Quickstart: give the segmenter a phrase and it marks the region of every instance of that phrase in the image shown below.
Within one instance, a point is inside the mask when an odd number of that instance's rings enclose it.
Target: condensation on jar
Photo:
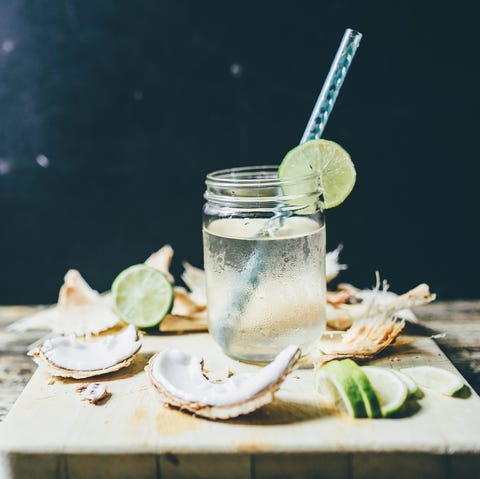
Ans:
[[[313,174],[286,180],[278,179],[277,167],[263,166],[239,168],[217,171],[207,175],[203,221],[204,264],[206,276],[209,332],[227,355],[245,361],[268,361],[289,344],[297,344],[305,355],[325,330],[325,260],[326,246],[324,213],[319,178]]]

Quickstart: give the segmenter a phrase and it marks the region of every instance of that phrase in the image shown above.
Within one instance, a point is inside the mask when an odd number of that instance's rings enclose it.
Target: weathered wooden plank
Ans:
[[[442,350],[472,386],[476,392],[480,393],[480,337],[480,301],[456,301],[452,302],[436,302],[418,309],[417,313],[422,327],[431,328],[431,334],[445,334],[445,337],[437,337],[436,341]],[[420,332],[425,332],[420,327]]]
[[[35,370],[36,366],[31,359],[24,355],[19,355],[6,352],[0,352],[0,422],[6,415],[11,407],[22,391]]]
[[[39,454],[27,454],[13,454],[8,459],[0,454],[0,478],[5,479],[67,479],[66,458],[59,455]]]
[[[262,454],[254,456],[254,472],[253,477],[256,479],[313,479],[317,478],[340,479],[350,478],[351,460],[350,454],[340,452],[331,454],[318,454],[314,453],[306,454]]]
[[[249,455],[239,454],[235,455],[229,454],[222,455],[216,454],[198,454],[194,455],[182,454],[169,454],[160,456],[160,474],[162,479],[210,479],[216,477],[220,478],[239,479],[251,478],[251,460]]]
[[[143,367],[153,352],[172,345],[200,354],[206,353],[208,369],[229,367],[232,371],[250,370],[256,366],[242,364],[225,357],[208,336],[199,334],[169,337],[146,337],[140,358],[130,369],[101,379],[112,393],[112,398],[102,406],[94,406],[80,401],[75,389],[78,381],[58,381],[52,385],[47,385],[48,375],[42,370],[37,371],[4,423],[3,432],[8,435],[8,444],[3,443],[4,451],[11,452],[57,454],[113,454],[117,453],[140,454],[198,454],[205,453],[232,454],[320,452],[335,453],[340,449],[347,451],[385,451],[424,452],[442,454],[480,452],[480,399],[474,394],[468,399],[449,398],[427,391],[418,412],[412,416],[398,420],[356,420],[336,414],[314,394],[313,388],[312,371],[299,371],[289,377],[282,388],[275,403],[248,417],[222,422],[211,422],[162,407],[148,382]],[[431,364],[450,369],[454,369],[432,340],[425,338],[407,338],[404,343],[396,346],[393,357],[385,356],[374,362],[389,367],[400,367],[415,364]],[[43,431],[40,439],[33,431]]]
[[[480,454],[461,454],[447,457],[447,469],[449,473],[449,479],[478,479],[480,476]]]
[[[98,454],[90,454],[88,455],[72,455],[66,456],[66,479],[84,479],[88,478],[103,479],[154,479],[161,476],[158,469],[158,461],[156,455],[137,454],[133,455],[115,454],[106,455]]]
[[[9,324],[13,321],[33,313],[41,306],[0,306],[0,327],[4,327]]]
[[[353,455],[352,459],[351,474],[352,479],[392,479],[390,478],[403,479],[421,478],[424,479],[449,479],[447,463],[447,456],[426,454],[411,453],[407,454],[403,453],[399,453],[387,455],[383,454],[372,454],[365,453]]]
[[[31,331],[20,334],[6,330],[6,326],[10,324],[17,319],[31,313],[37,309],[36,307],[17,306],[13,307],[0,307],[0,422],[2,421],[16,400],[36,369],[36,365],[31,359],[26,356],[29,344],[37,340],[45,334],[45,331]]]
[[[308,370],[289,378],[275,403],[248,417],[225,422],[214,423],[164,408],[146,382],[143,368],[151,353],[166,345],[175,344],[198,353],[216,349],[205,345],[200,334],[181,336],[148,337],[139,359],[129,371],[103,378],[114,395],[105,405],[96,407],[79,401],[75,391],[76,381],[59,382],[47,387],[47,376],[41,371],[37,372],[7,421],[0,426],[0,442],[5,454],[0,457],[0,477],[81,477],[83,464],[88,464],[90,473],[98,469],[98,475],[111,473],[108,464],[119,465],[119,472],[136,470],[139,478],[144,471],[146,477],[189,477],[211,475],[214,465],[229,467],[228,460],[211,461],[212,454],[225,459],[237,454],[238,460],[230,473],[241,471],[243,477],[304,477],[313,477],[320,467],[332,477],[381,477],[386,470],[389,477],[400,477],[405,470],[413,477],[422,470],[422,477],[477,477],[480,449],[480,412],[477,395],[466,400],[441,397],[429,391],[420,403],[421,409],[411,417],[398,420],[355,420],[334,414],[317,400],[305,399]],[[437,340],[470,380],[479,386],[480,322],[470,319],[479,317],[480,302],[460,302],[429,305],[419,311],[421,326],[408,329],[423,334],[446,333],[446,337]],[[0,382],[0,405],[13,401],[34,368],[34,363],[24,356],[28,344],[44,333],[35,332],[15,337],[0,327]],[[392,353],[379,359],[376,363],[395,367],[428,362],[448,368],[452,367],[431,340],[419,338],[403,338]],[[209,360],[211,366],[250,368],[214,354]],[[0,309],[0,325],[4,326],[16,318],[15,308]],[[52,426],[51,417],[63,427]],[[34,431],[48,431],[39,437]],[[126,462],[116,461],[117,457],[124,457]],[[395,463],[394,457],[400,458],[400,463]]]
[[[470,383],[477,393],[480,393],[480,301],[457,301],[453,302],[437,302],[418,309],[418,313],[422,326],[419,333],[429,333],[425,328],[429,328],[431,334],[440,333],[446,333],[445,338],[435,339],[441,348],[462,374]],[[30,359],[25,357],[29,345],[44,335],[44,331],[33,331],[20,334],[6,331],[6,326],[15,320],[35,311],[39,307],[21,306],[0,307],[0,422],[5,417],[23,388],[37,367]]]

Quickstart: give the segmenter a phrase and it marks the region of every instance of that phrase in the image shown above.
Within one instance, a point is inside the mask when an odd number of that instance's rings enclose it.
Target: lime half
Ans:
[[[445,395],[452,396],[464,387],[464,381],[457,375],[446,370],[431,366],[418,366],[416,367],[410,367],[401,369],[402,372],[412,378],[416,383]]]
[[[318,392],[336,405],[340,410],[345,411],[352,417],[366,417],[366,411],[362,395],[357,383],[350,372],[350,368],[344,365],[343,361],[333,360],[317,370],[315,378],[315,387]]]
[[[130,267],[121,272],[116,278],[112,285],[112,293],[113,303],[116,311],[122,320],[139,328],[148,328],[158,325],[170,310],[173,302],[173,288],[163,273],[151,267],[142,264],[138,264]]]
[[[372,366],[363,366],[361,368],[368,378],[370,383],[374,390],[379,401],[382,414],[384,417],[388,417],[399,411],[406,402],[408,395],[408,388],[402,380],[390,370],[384,368]]]
[[[325,207],[330,208],[337,206],[345,200],[353,189],[356,178],[356,172],[349,154],[336,142],[320,139],[308,141],[292,149],[284,158],[279,168],[279,176],[281,180],[287,180],[296,177],[311,174],[313,170],[319,175],[324,195]],[[285,193],[289,195],[302,194],[304,186],[300,184],[297,189],[294,185],[289,185]]]

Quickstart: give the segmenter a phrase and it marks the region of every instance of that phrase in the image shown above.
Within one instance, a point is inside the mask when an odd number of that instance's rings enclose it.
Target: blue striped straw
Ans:
[[[361,33],[347,28],[342,40],[311,115],[301,141],[303,143],[308,140],[317,139],[321,137],[342,85],[362,37]],[[258,285],[259,275],[265,266],[271,250],[263,251],[254,254],[245,265],[243,276],[245,280],[234,290],[230,304],[231,315],[226,310],[220,320],[220,326],[215,334],[218,342],[226,347],[231,343],[234,333],[234,323],[238,321],[243,311],[251,298],[251,291],[246,287],[250,285],[255,289]],[[279,217],[285,216],[282,211]]]
[[[340,90],[361,40],[363,34],[348,28],[345,32],[320,93],[300,142],[303,143],[309,140],[316,139],[321,137]]]

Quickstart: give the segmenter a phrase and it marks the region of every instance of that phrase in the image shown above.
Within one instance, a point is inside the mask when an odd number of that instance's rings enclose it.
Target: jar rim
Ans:
[[[319,174],[313,173],[284,179],[278,176],[278,165],[263,165],[259,166],[248,166],[218,170],[208,174],[205,182],[207,187],[204,196],[208,203],[216,204],[232,209],[276,211],[280,209],[292,211],[299,211],[316,204],[316,209],[323,209],[323,200]]]
[[[294,176],[287,179],[280,179],[278,176],[279,165],[260,165],[258,166],[250,166],[236,167],[218,170],[212,172],[207,174],[205,182],[207,186],[234,186],[245,187],[290,185],[305,181],[318,179],[318,174],[314,171],[307,174]]]

